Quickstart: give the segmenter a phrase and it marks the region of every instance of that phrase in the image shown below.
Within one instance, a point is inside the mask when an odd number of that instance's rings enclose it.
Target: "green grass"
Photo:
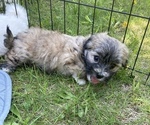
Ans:
[[[150,88],[149,84],[144,84],[146,76],[145,75],[134,72],[134,77],[130,77],[130,70],[126,70],[122,69],[111,79],[107,85],[100,84],[96,86],[94,85],[88,84],[84,86],[80,86],[71,78],[57,74],[47,75],[35,67],[29,67],[25,66],[21,68],[18,68],[16,72],[10,74],[13,82],[13,89],[12,104],[10,112],[5,122],[5,125],[146,125],[150,124]],[[143,33],[147,24],[147,20],[134,17],[131,18],[125,41],[126,44],[129,48],[131,53],[128,66],[132,67],[136,56]],[[78,16],[78,5],[69,3],[66,3],[66,34],[75,35],[77,34]],[[149,62],[150,58],[149,54],[150,52],[150,27],[147,32],[138,61],[135,68],[144,72],[149,72],[150,68]],[[90,34],[92,30],[93,8],[82,6],[80,6],[80,19],[79,34],[82,35]],[[113,14],[110,31],[110,34],[122,41],[128,16],[115,13]],[[64,18],[63,11],[64,3],[57,0],[52,0],[53,19],[54,29],[64,33]],[[107,31],[110,17],[110,12],[97,10],[96,8],[95,15],[94,33],[97,32]],[[39,3],[41,15],[41,24],[43,28],[51,29],[50,13],[49,0],[39,0]],[[135,0],[135,4],[132,13],[144,16],[149,16],[149,12],[150,4],[148,0],[143,1],[141,0]],[[29,20],[31,26],[39,26],[39,21],[36,1],[30,0],[28,6]],[[124,12],[129,12],[131,3],[133,1],[116,0],[115,3],[114,9]],[[111,0],[97,0],[97,6],[111,9]],[[83,3],[94,5],[94,0],[80,0]],[[78,2],[78,0],[74,0],[72,1]]]

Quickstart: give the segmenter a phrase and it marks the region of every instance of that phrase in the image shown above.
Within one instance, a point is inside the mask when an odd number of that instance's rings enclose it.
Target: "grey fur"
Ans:
[[[125,66],[128,59],[128,50],[126,46],[122,43],[114,38],[110,37],[105,33],[100,33],[90,36],[90,35],[85,37],[81,36],[71,36],[54,31],[50,31],[38,28],[33,28],[33,27],[24,32],[20,33],[13,39],[9,38],[12,37],[8,33],[7,36],[6,41],[13,40],[13,46],[5,56],[6,63],[1,65],[1,69],[8,71],[12,71],[11,70],[16,68],[19,64],[31,62],[35,64],[39,67],[48,72],[56,71],[65,75],[71,75],[75,79],[78,84],[82,85],[86,83],[85,76],[91,82],[95,84],[99,82],[104,82],[108,81],[111,77],[121,66]]]

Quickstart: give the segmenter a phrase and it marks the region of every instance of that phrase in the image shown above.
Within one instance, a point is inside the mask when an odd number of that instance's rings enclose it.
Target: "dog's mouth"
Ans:
[[[92,83],[94,84],[98,84],[100,82],[97,78],[96,76],[91,76],[90,78]]]
[[[89,81],[93,84],[97,84],[102,80],[98,79],[95,75],[87,75],[87,77],[88,81]]]
[[[95,73],[87,74],[87,78],[89,82],[92,82],[90,83],[97,85],[95,84],[102,83],[106,83],[111,77],[111,75],[109,73],[105,72],[101,73],[103,74],[99,73]]]

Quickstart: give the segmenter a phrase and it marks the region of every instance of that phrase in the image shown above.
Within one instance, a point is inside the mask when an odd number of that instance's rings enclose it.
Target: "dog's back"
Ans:
[[[39,28],[31,28],[25,32],[19,33],[13,41],[13,46],[9,52],[7,54],[7,59],[12,60],[9,62],[13,64],[10,64],[16,66],[21,63],[25,63],[29,61],[34,63],[38,65],[41,68],[47,71],[47,72],[51,72],[53,70],[57,70],[57,71],[67,75],[68,74],[72,74],[76,70],[80,71],[83,70],[83,65],[81,61],[80,62],[79,54],[81,54],[81,48],[82,46],[76,41],[78,37],[73,37],[56,32],[53,31],[43,30]],[[9,35],[6,41],[10,39]]]

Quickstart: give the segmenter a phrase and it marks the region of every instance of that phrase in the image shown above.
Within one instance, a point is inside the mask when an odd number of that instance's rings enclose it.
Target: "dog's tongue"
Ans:
[[[91,82],[94,84],[98,84],[99,82],[99,80],[95,77],[97,76],[91,76]]]

